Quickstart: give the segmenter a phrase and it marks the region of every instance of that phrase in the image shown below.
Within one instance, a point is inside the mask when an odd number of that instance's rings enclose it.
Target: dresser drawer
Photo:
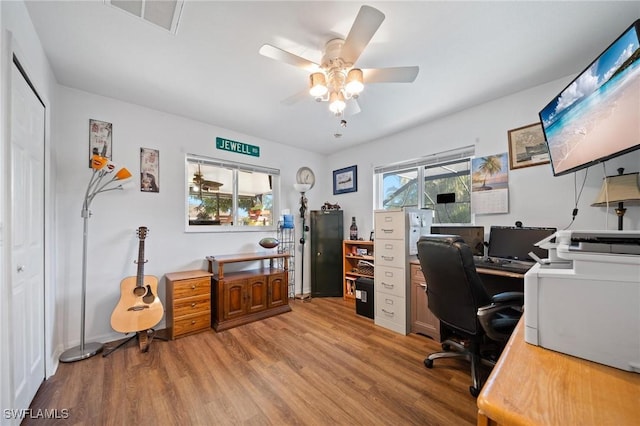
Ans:
[[[210,328],[211,322],[211,315],[209,310],[198,315],[183,317],[174,321],[172,335],[174,338],[204,330]]]
[[[174,319],[179,320],[181,316],[190,315],[194,315],[210,311],[210,296],[208,295],[204,295],[188,298],[183,298],[175,300],[174,299],[173,310]]]
[[[210,277],[201,277],[192,279],[182,280],[174,283],[173,296],[174,300],[177,299],[192,297],[203,295],[209,295],[211,290],[211,282]]]
[[[411,275],[410,279],[412,283],[426,283],[426,281],[420,265],[415,264],[411,264]]]
[[[406,325],[406,300],[403,298],[381,293],[376,293],[375,302],[375,315],[376,321],[388,322],[390,323],[397,324],[399,328],[403,329]]]
[[[402,240],[404,237],[404,211],[381,211],[375,213],[375,235],[376,239],[397,239]]]
[[[399,297],[405,297],[406,293],[406,283],[404,270],[400,268],[379,266],[376,265],[374,272],[375,292],[381,292]]]
[[[404,241],[402,240],[385,239],[378,239],[375,244],[375,263],[376,267],[381,266],[385,266],[404,267],[405,259]]]

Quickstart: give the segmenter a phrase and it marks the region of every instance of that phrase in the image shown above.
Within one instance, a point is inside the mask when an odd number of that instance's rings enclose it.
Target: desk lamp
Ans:
[[[93,172],[86,190],[81,215],[84,221],[83,232],[82,282],[81,305],[81,320],[80,345],[69,349],[63,352],[58,359],[62,362],[72,362],[77,361],[91,357],[102,351],[103,347],[102,343],[93,342],[85,344],[85,308],[86,292],[87,270],[87,251],[88,229],[88,220],[91,216],[90,205],[97,194],[104,192],[114,190],[123,190],[122,184],[114,184],[114,182],[121,181],[129,178],[133,175],[125,168],[122,168],[114,174],[107,181],[103,183],[104,178],[115,170],[115,165],[106,158],[96,155],[92,156],[91,167]]]
[[[591,206],[598,207],[607,207],[612,203],[617,203],[617,208],[614,209],[618,217],[618,230],[623,230],[623,217],[626,211],[624,204],[631,205],[640,205],[640,189],[638,181],[639,172],[633,173],[623,174],[625,168],[617,168],[618,175],[609,176],[604,179],[602,187],[598,196]]]

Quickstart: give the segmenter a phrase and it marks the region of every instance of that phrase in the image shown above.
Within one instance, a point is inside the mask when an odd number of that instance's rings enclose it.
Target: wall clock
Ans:
[[[310,184],[310,190],[314,186],[315,182],[315,176],[313,171],[308,167],[301,167],[296,174],[296,182],[302,184]]]

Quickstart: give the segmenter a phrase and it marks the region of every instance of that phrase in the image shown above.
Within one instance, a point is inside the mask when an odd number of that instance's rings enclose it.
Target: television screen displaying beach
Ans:
[[[555,175],[563,174],[640,146],[640,50],[636,31],[633,27],[624,34],[556,98],[540,112],[553,169]]]

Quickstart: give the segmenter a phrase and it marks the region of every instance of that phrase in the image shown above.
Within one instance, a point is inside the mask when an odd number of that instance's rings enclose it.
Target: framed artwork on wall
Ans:
[[[333,171],[333,193],[334,195],[352,192],[357,192],[357,165],[352,166],[336,170]]]
[[[140,190],[143,192],[159,192],[159,151],[155,149],[144,148],[140,148]]]
[[[89,145],[89,159],[88,164],[91,169],[91,160],[93,155],[97,155],[108,158],[110,161],[112,158],[112,123],[91,119],[90,120]]]
[[[545,164],[549,163],[549,154],[541,123],[536,123],[514,129],[508,131],[509,149],[509,169],[515,169]]]

